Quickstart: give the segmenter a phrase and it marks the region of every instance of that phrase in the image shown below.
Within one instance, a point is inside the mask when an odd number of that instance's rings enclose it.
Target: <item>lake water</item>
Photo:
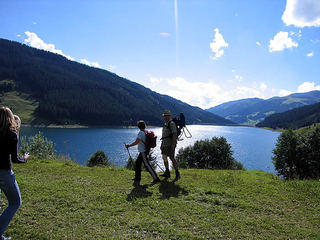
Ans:
[[[20,136],[32,136],[36,134],[40,131],[43,132],[44,136],[55,143],[55,148],[59,154],[67,155],[75,162],[81,165],[85,165],[92,154],[99,150],[103,150],[111,161],[117,166],[124,166],[128,158],[128,153],[123,143],[130,143],[134,141],[138,132],[138,128],[73,128],[69,129],[63,128],[49,128],[21,127]],[[209,139],[222,136],[226,138],[228,142],[232,146],[233,156],[236,160],[242,163],[247,170],[261,170],[268,172],[275,173],[274,167],[272,161],[272,151],[275,147],[279,133],[273,131],[256,128],[246,127],[189,125],[188,130],[192,133],[192,138],[185,138],[178,142],[177,151],[182,147],[193,145],[195,141],[200,140]],[[163,168],[162,160],[159,147],[161,142],[161,128],[150,128],[158,136],[157,145],[154,152],[157,157],[158,164]],[[137,156],[137,151],[136,146],[129,148],[132,157]]]

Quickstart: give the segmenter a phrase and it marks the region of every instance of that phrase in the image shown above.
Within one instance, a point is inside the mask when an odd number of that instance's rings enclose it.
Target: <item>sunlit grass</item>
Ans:
[[[30,99],[30,97],[28,94],[15,92],[16,91],[11,91],[13,92],[7,92],[0,96],[0,105],[9,107],[13,112],[15,114],[19,116],[20,117],[23,124],[30,124],[34,119],[35,118],[34,113],[39,104],[39,103],[34,100]]]
[[[320,233],[320,181],[292,181],[286,182],[271,174],[259,171],[203,170],[181,170],[182,179],[176,181],[169,179],[155,185],[151,185],[152,180],[147,172],[143,172],[141,185],[133,186],[131,179],[134,175],[133,171],[116,168],[85,167],[74,164],[69,161],[31,160],[26,164],[13,165],[22,195],[23,205],[17,213],[8,230],[8,234],[15,239],[320,239]]]

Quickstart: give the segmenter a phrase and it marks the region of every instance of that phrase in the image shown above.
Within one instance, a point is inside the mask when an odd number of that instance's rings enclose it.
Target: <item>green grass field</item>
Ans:
[[[97,167],[91,168],[77,165],[69,162],[46,160],[31,160],[25,164],[15,164],[14,169],[21,192],[23,203],[10,225],[7,234],[15,239],[169,239],[320,239],[320,181],[284,181],[271,174],[257,171],[209,170],[181,170],[182,178],[176,182],[171,179],[151,186],[152,179],[147,172],[143,172],[141,185],[134,186],[131,180],[135,172],[121,168],[103,168]]]
[[[30,99],[30,97],[28,94],[15,92],[16,91],[11,91],[13,92],[7,92],[1,95],[0,98],[0,105],[9,107],[13,112],[13,113],[18,115],[21,119],[23,124],[31,124],[34,119],[35,118],[34,113],[39,104],[39,103],[34,100]]]

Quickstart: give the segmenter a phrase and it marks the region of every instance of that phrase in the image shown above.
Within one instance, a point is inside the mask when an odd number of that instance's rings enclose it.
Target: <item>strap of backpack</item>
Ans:
[[[164,126],[168,128],[171,133],[167,136],[166,137],[162,137],[160,140],[166,139],[167,138],[171,138],[173,135],[172,131],[170,127],[170,123],[174,120],[170,119],[172,120],[169,120],[168,124]]]

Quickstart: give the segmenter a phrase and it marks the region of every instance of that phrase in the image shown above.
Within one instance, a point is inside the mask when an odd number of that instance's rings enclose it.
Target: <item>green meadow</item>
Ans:
[[[285,181],[272,174],[259,171],[216,170],[201,170],[191,169],[181,170],[182,178],[175,182],[173,178],[151,185],[152,180],[147,172],[143,172],[140,185],[134,185],[131,180],[135,172],[122,168],[109,168],[95,167],[91,168],[77,165],[68,161],[30,159],[27,164],[15,164],[14,169],[21,192],[23,203],[7,230],[7,234],[14,239],[168,239],[320,239],[320,181]]]

